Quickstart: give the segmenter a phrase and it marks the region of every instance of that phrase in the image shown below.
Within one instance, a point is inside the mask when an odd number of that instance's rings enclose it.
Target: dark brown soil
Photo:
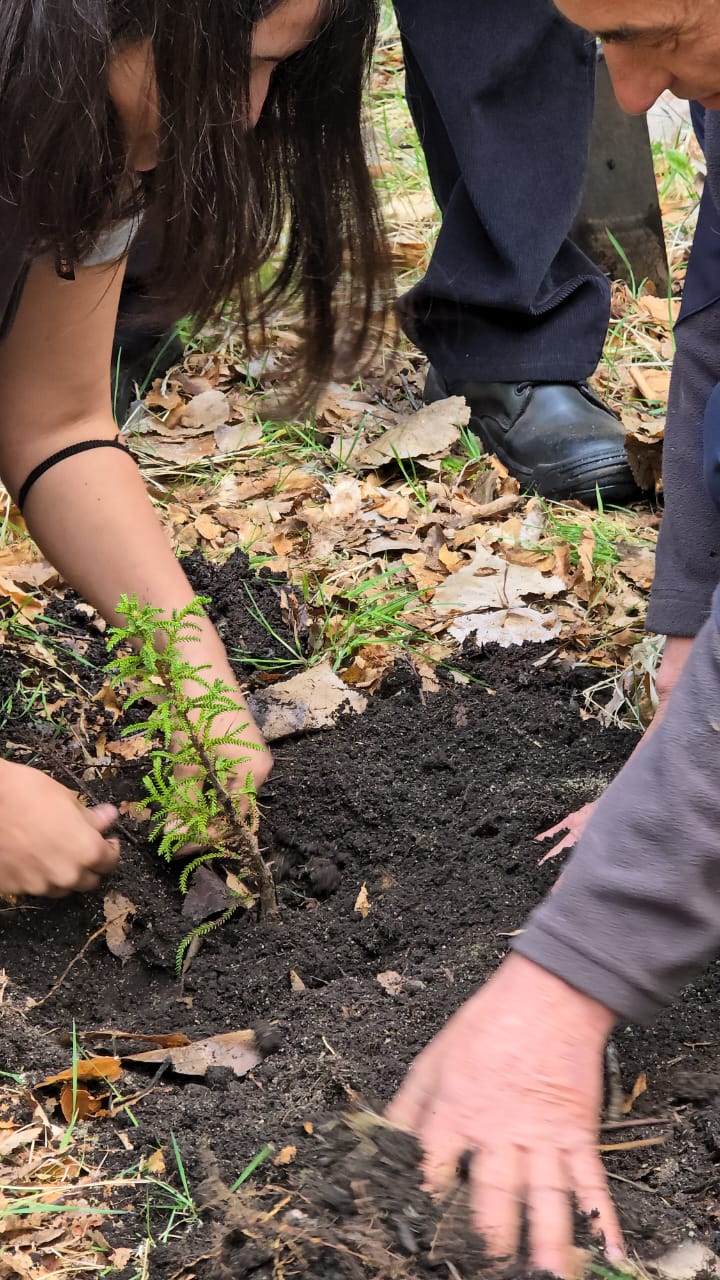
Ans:
[[[240,914],[207,940],[182,983],[175,975],[175,949],[187,931],[175,868],[162,863],[127,817],[123,863],[112,884],[135,903],[134,956],[123,964],[99,938],[50,1000],[19,1018],[0,1007],[0,1068],[39,1075],[70,1064],[65,1038],[72,1027],[184,1033],[193,1038],[258,1025],[271,1054],[244,1080],[216,1068],[203,1083],[166,1078],[137,1106],[138,1129],[118,1118],[136,1155],[163,1144],[172,1179],[171,1132],[176,1138],[202,1220],[151,1255],[152,1277],[327,1277],[474,1276],[483,1270],[461,1213],[432,1208],[419,1187],[414,1149],[368,1121],[317,1123],[359,1098],[381,1111],[415,1054],[506,953],[509,939],[558,874],[553,863],[539,869],[533,834],[598,793],[632,748],[633,737],[580,718],[577,694],[589,677],[554,664],[541,650],[483,652],[463,661],[471,683],[448,681],[436,695],[422,693],[410,663],[399,665],[363,717],[344,717],[333,731],[280,743],[272,779],[263,796],[262,843],[281,875],[282,926],[265,927]],[[665,1144],[609,1155],[608,1165],[630,1245],[650,1257],[693,1230],[720,1252],[720,1069],[717,1061],[720,972],[717,963],[652,1030],[624,1029],[616,1036],[626,1090],[644,1070],[649,1084],[632,1115],[671,1118],[668,1127],[612,1132],[610,1141],[668,1134]],[[0,965],[10,977],[12,1003],[43,996],[103,920],[101,896],[0,911]],[[247,610],[248,567],[239,558],[219,571],[191,562],[196,587],[214,596],[215,615],[229,645],[273,654],[274,641]],[[11,714],[4,730],[19,760],[36,759],[65,783],[82,778],[87,762],[72,735],[52,736],[46,721]],[[139,767],[132,762],[84,781],[96,798],[140,798]],[[266,1143],[299,1148],[292,1164],[276,1166],[270,1157],[230,1200],[225,1191]],[[289,638],[275,584],[256,579],[251,590],[279,633]],[[114,1243],[134,1244],[143,1233],[143,1220],[130,1214],[108,1229]],[[106,1120],[107,1169],[127,1168],[132,1159]],[[20,670],[9,648],[0,648],[0,696],[14,689]],[[102,638],[82,630],[83,657],[100,667],[105,659]],[[69,664],[90,695],[103,684],[102,671]],[[258,1216],[281,1203],[280,1186],[290,1198],[274,1218],[275,1234],[257,1229]],[[376,978],[390,969],[403,976],[402,993],[389,996]],[[57,611],[64,625],[86,626],[67,601]],[[85,722],[91,731],[103,727],[105,712],[98,702]],[[365,919],[353,909],[363,884],[371,906]]]

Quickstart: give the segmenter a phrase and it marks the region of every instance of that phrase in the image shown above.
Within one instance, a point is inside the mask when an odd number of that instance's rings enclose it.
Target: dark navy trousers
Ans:
[[[444,217],[427,275],[401,302],[407,332],[448,379],[578,381],[591,375],[599,361],[609,318],[609,287],[605,277],[567,237],[581,200],[592,119],[596,55],[594,39],[561,18],[549,0],[394,0],[402,35],[406,64],[408,101],[426,156],[433,189]]]

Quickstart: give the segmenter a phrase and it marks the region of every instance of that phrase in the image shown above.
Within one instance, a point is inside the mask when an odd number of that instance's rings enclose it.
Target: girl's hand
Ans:
[[[637,744],[635,750],[639,750],[660,724],[666,713],[671,694],[685,666],[694,641],[693,637],[668,637],[660,666],[657,673],[656,682],[658,705],[651,723]],[[536,838],[540,842],[561,837],[539,860],[539,865],[572,848],[581,836],[594,810],[594,801],[571,813],[559,823],[539,834]]]
[[[37,770],[3,760],[0,764],[0,896],[26,895],[60,897],[75,891],[88,892],[97,888],[102,878],[114,869],[119,859],[118,840],[104,838],[104,834],[117,818],[117,809],[105,803],[93,809],[84,809],[69,790]]]

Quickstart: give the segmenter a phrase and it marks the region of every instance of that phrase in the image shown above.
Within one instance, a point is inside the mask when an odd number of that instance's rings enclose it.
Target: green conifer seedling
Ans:
[[[153,704],[145,722],[128,727],[124,733],[142,732],[154,746],[150,752],[151,769],[143,781],[153,810],[152,838],[159,838],[159,853],[169,860],[186,845],[198,845],[202,851],[185,867],[179,882],[183,893],[193,872],[202,864],[225,858],[240,862],[243,873],[254,879],[262,918],[278,914],[273,876],[259,849],[257,838],[258,815],[255,789],[250,768],[240,788],[236,785],[241,752],[247,752],[247,763],[256,744],[242,739],[244,725],[219,737],[212,730],[218,716],[238,711],[233,690],[220,679],[206,679],[207,667],[193,665],[182,652],[189,640],[197,639],[207,600],[200,598],[168,617],[159,610],[123,595],[117,612],[127,620],[124,626],[111,628],[107,640],[112,651],[129,642],[133,651],[118,654],[109,667],[112,686],[129,684],[132,691],[125,701],[126,708],[145,700]],[[181,957],[192,938],[222,923],[248,900],[240,893],[220,919],[198,927],[182,944]],[[222,753],[227,747],[234,748],[231,756]]]

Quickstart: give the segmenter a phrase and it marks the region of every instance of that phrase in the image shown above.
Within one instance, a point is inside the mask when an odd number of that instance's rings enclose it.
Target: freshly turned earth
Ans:
[[[122,963],[99,937],[51,999],[21,1017],[0,1004],[0,1068],[27,1071],[31,1080],[70,1064],[64,1038],[72,1026],[142,1032],[182,1031],[192,1039],[238,1028],[259,1027],[269,1056],[245,1079],[215,1068],[201,1084],[168,1077],[137,1106],[138,1130],[124,1118],[89,1126],[107,1152],[105,1171],[126,1169],[130,1160],[113,1127],[124,1127],[138,1156],[176,1136],[202,1222],[151,1255],[151,1276],[164,1280],[315,1278],[473,1277],[485,1273],[481,1251],[466,1225],[461,1189],[451,1205],[433,1206],[420,1188],[414,1143],[380,1125],[358,1103],[381,1111],[418,1050],[496,966],[515,931],[557,876],[557,864],[538,865],[533,835],[597,794],[630,752],[634,738],[579,716],[580,693],[590,677],[554,663],[546,651],[530,649],[477,653],[461,663],[472,682],[458,685],[449,675],[436,695],[421,691],[410,661],[398,665],[363,717],[342,717],[335,730],[282,742],[262,802],[261,842],[279,875],[283,925],[268,927],[241,913],[205,942],[182,983],[175,975],[175,949],[187,930],[176,875],[146,844],[145,828],[124,817],[123,861],[112,883],[138,907],[131,934],[136,955]],[[626,1092],[644,1070],[649,1088],[633,1106],[632,1117],[669,1117],[668,1126],[606,1132],[603,1141],[628,1141],[666,1134],[665,1144],[612,1153],[605,1159],[629,1244],[643,1257],[654,1257],[691,1231],[720,1253],[720,1070],[718,1066],[719,969],[716,963],[652,1029],[623,1028],[616,1034]],[[103,920],[102,895],[28,904],[0,912],[0,965],[10,978],[10,1003],[43,996]],[[196,589],[213,597],[213,613],[228,646],[272,656],[277,642],[247,613],[248,587],[278,633],[286,636],[277,587],[269,577],[252,578],[239,555],[217,571],[193,555],[188,563]],[[75,741],[45,723],[11,719],[4,726],[15,759],[35,760],[69,786],[87,766]],[[95,670],[77,664],[72,671],[90,696],[103,685],[104,644],[68,598],[55,615],[83,632]],[[142,764],[122,761],[88,784],[97,799],[140,799]],[[287,1165],[265,1160],[237,1195],[226,1190],[266,1143],[297,1149]],[[114,1244],[134,1245],[145,1231],[141,1213],[118,1218],[105,1232]],[[98,702],[84,704],[88,729],[117,739],[121,729]],[[0,646],[0,697],[14,688],[21,669],[11,651]],[[377,979],[391,970],[402,977],[398,994],[389,994]],[[366,918],[353,909],[363,884],[371,906]]]

